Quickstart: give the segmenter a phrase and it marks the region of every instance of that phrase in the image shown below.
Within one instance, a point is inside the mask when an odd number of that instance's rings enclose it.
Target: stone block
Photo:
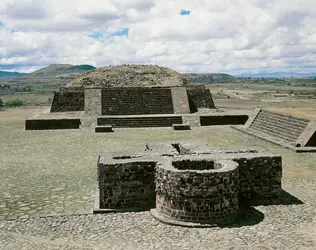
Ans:
[[[112,125],[104,125],[100,126],[96,126],[95,128],[95,132],[97,133],[110,132],[114,132],[113,127],[112,129]]]
[[[172,126],[173,130],[190,130],[190,125],[184,124],[173,124]]]

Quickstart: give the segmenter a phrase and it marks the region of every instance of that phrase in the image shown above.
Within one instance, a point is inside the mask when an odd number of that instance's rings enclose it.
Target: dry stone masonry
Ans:
[[[195,222],[211,224],[226,224],[234,221],[239,206],[238,199],[238,164],[231,161],[221,161],[213,162],[212,159],[199,159],[195,160],[194,157],[190,160],[170,160],[158,163],[156,170],[156,212],[161,215],[163,219],[190,222]]]
[[[147,145],[145,150],[133,155],[125,154],[101,154],[98,161],[98,178],[99,186],[95,212],[116,211],[137,211],[151,208],[153,216],[166,223],[185,225],[192,223],[196,225],[224,225],[232,222],[237,218],[240,206],[255,204],[277,204],[281,193],[282,163],[282,157],[255,151],[220,151],[196,150],[178,143],[164,144],[159,148]]]

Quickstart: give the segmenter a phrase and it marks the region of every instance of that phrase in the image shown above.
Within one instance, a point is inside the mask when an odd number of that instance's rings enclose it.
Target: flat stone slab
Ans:
[[[109,132],[114,132],[112,125],[100,125],[95,127],[95,131],[96,133]]]
[[[173,124],[172,126],[173,130],[190,130],[190,128],[191,130],[190,125],[184,124]]]

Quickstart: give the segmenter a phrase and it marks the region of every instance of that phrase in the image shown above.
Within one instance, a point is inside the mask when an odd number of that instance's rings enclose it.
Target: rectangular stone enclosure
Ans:
[[[192,169],[189,171],[194,171],[194,169],[215,169],[214,162],[224,160],[232,161],[238,164],[238,199],[240,204],[247,203],[269,203],[278,199],[281,192],[282,162],[281,156],[277,156],[264,153],[222,153],[210,154],[205,151],[205,153],[197,153],[183,154],[181,155],[173,151],[168,154],[160,154],[155,153],[149,154],[143,154],[141,153],[136,156],[114,156],[110,154],[100,154],[98,161],[98,169],[99,203],[100,209],[115,209],[120,210],[129,209],[134,211],[143,210],[154,206],[155,200],[155,184],[156,166],[167,159],[166,158],[181,160],[181,164],[176,165],[176,169]]]

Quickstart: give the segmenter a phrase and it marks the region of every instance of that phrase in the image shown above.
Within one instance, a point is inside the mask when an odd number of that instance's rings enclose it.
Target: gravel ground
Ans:
[[[0,193],[5,195],[0,196],[0,249],[205,249],[316,249],[316,153],[297,154],[223,126],[198,128],[188,131],[173,131],[169,128],[147,129],[120,129],[111,134],[96,134],[91,130],[53,131],[24,131],[24,119],[33,115],[44,109],[12,110],[0,112],[1,149],[0,154]],[[91,213],[97,183],[96,176],[97,157],[101,151],[131,150],[135,145],[143,145],[147,142],[162,141],[178,141],[182,140],[206,142],[211,148],[260,148],[283,156],[284,175],[282,185],[284,190],[304,203],[299,205],[257,206],[247,211],[247,218],[232,227],[218,228],[187,228],[165,225],[152,218],[148,212],[136,213],[93,215]]]

